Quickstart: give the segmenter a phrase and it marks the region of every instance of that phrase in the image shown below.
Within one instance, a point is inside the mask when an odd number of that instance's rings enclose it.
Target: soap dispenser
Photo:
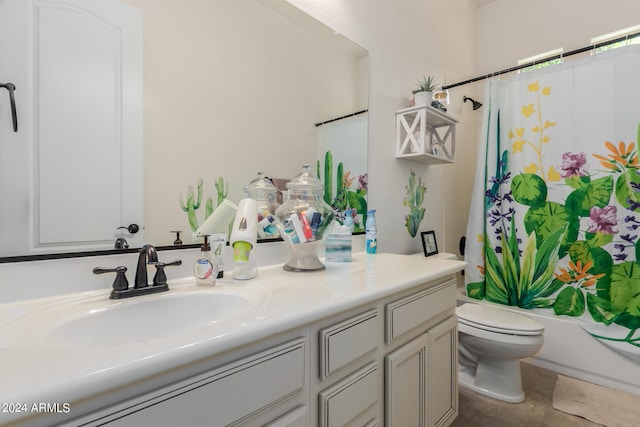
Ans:
[[[251,279],[257,276],[257,266],[253,252],[257,241],[257,204],[255,199],[245,198],[239,202],[237,211],[231,232],[230,243],[233,249],[233,278],[239,280],[246,280]]]
[[[206,286],[210,287],[215,286],[215,283],[218,272],[218,267],[211,250],[208,240],[209,235],[204,235],[204,242],[201,246],[201,250],[194,263],[194,275],[196,279],[196,284],[199,286]]]

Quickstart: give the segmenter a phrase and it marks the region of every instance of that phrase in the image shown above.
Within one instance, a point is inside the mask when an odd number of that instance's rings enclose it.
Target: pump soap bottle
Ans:
[[[204,242],[201,246],[201,251],[194,263],[194,275],[196,279],[196,284],[199,286],[205,286],[210,287],[215,286],[215,283],[218,272],[218,266],[214,259],[208,239],[208,235],[204,235]]]

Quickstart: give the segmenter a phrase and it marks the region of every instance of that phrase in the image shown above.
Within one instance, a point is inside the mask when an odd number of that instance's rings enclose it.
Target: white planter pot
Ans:
[[[414,94],[414,102],[415,106],[420,106],[430,104],[432,99],[432,92],[422,91]]]

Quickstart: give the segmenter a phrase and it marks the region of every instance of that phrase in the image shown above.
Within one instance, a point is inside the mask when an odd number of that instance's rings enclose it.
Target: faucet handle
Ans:
[[[119,266],[114,268],[96,267],[93,269],[93,273],[96,274],[111,273],[115,272],[116,276],[112,286],[114,291],[123,291],[128,289],[129,285],[128,281],[125,274],[128,268],[124,266]]]
[[[153,286],[162,286],[167,284],[167,277],[164,271],[165,266],[178,266],[182,264],[182,260],[178,259],[167,263],[159,262],[155,263],[156,271],[153,280]]]

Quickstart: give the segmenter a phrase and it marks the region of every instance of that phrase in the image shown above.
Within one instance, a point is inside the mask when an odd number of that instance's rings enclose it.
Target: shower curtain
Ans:
[[[469,265],[466,272],[466,293],[470,297],[571,318],[594,337],[640,363],[640,163],[638,159],[638,144],[640,136],[640,46],[628,46],[580,59],[522,73],[505,79],[495,78],[486,82],[484,117],[467,237],[466,258]]]

